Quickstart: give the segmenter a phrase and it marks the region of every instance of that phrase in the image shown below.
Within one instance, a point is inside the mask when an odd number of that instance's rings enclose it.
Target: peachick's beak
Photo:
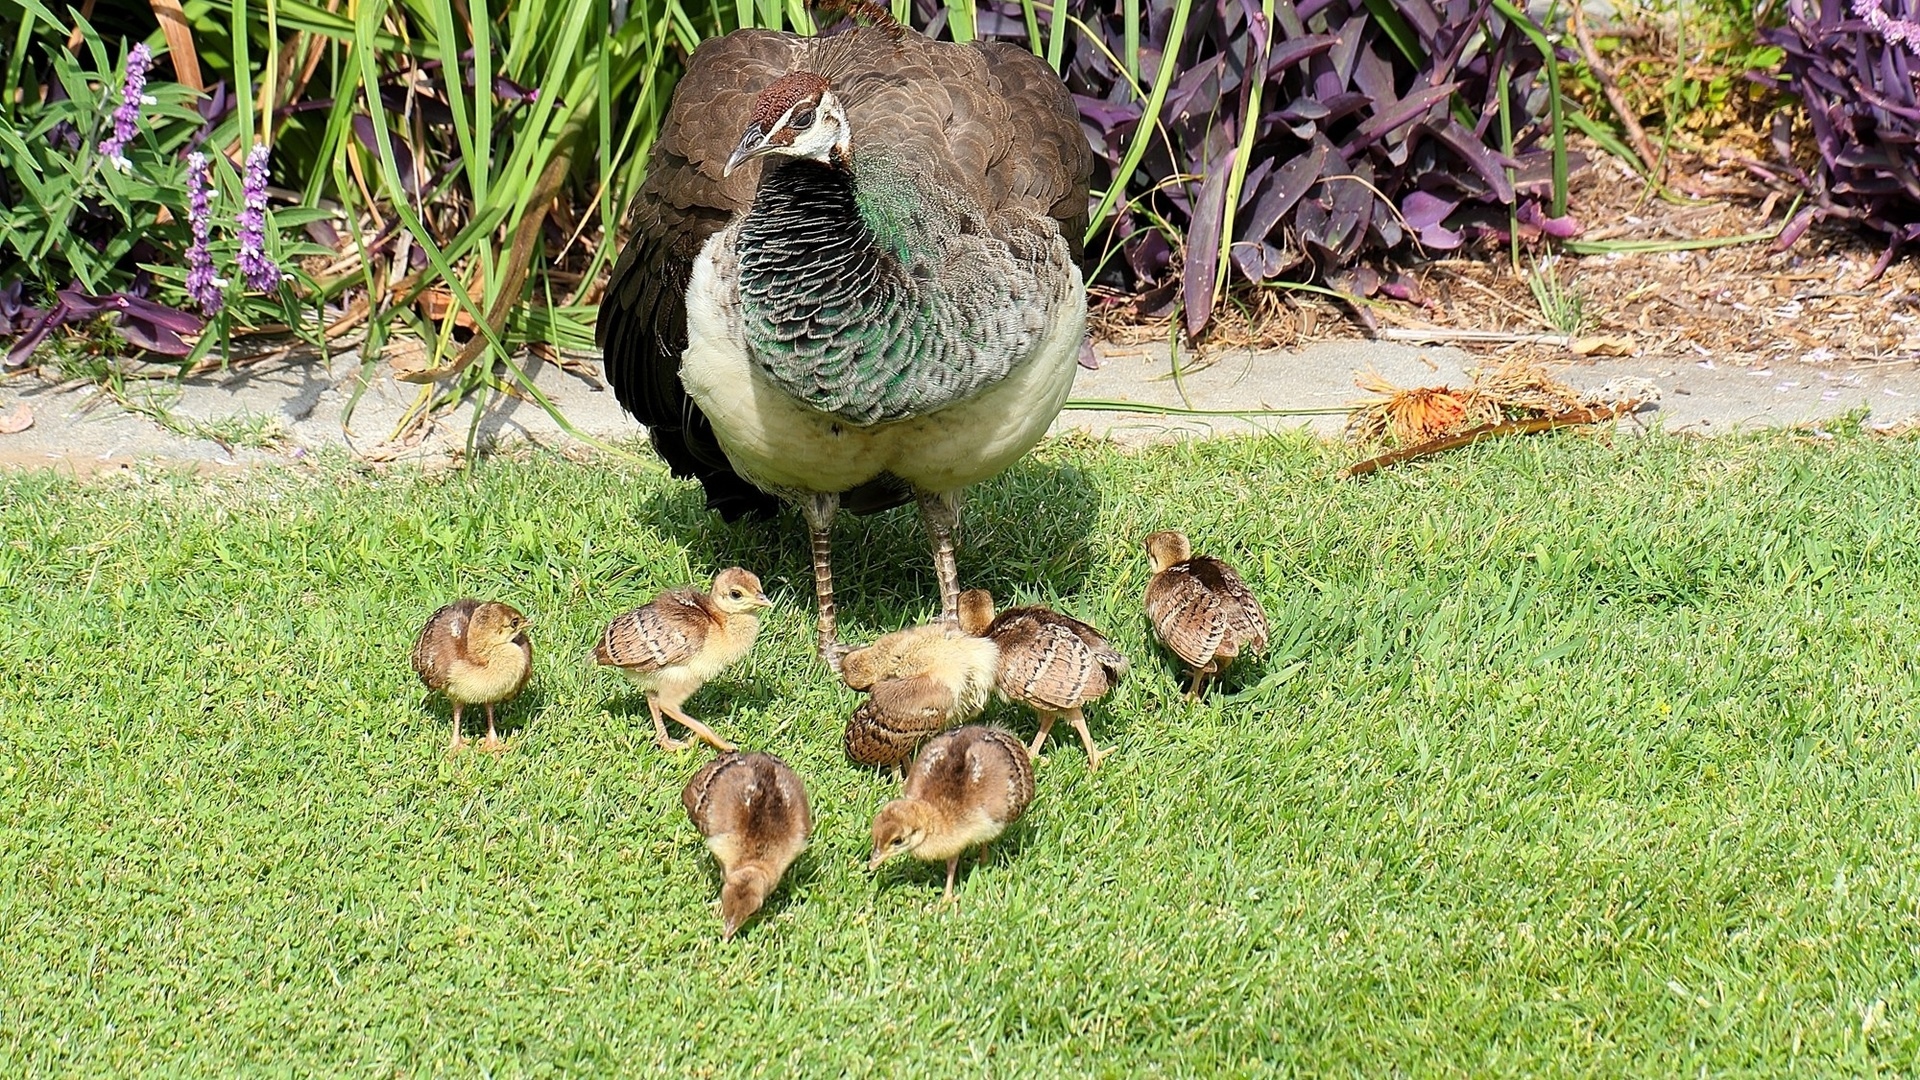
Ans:
[[[756,123],[749,126],[723,168],[723,177],[729,176],[737,168],[748,160],[768,150],[767,135],[760,124]]]
[[[869,872],[876,870],[887,860],[887,853],[883,850],[876,850],[871,854],[869,862]]]
[[[756,594],[754,598],[755,606],[763,608],[767,608],[773,606],[773,602],[762,592]]]

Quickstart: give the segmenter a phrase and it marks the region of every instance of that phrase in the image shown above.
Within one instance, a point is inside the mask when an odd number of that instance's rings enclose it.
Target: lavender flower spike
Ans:
[[[144,42],[133,46],[128,56],[126,78],[122,89],[121,100],[113,115],[113,133],[98,144],[98,152],[123,173],[130,171],[130,163],[125,154],[125,149],[136,133],[136,127],[142,104],[155,104],[156,99],[144,93],[147,76],[152,64],[152,52]]]
[[[243,180],[244,206],[239,216],[240,244],[238,263],[249,288],[264,292],[276,289],[283,278],[282,270],[265,251],[268,148],[263,144],[254,146],[248,153]]]
[[[207,316],[215,315],[223,306],[226,281],[215,276],[213,261],[209,249],[211,187],[207,156],[196,151],[188,156],[188,218],[193,240],[187,252],[188,273],[186,287],[190,297]]]

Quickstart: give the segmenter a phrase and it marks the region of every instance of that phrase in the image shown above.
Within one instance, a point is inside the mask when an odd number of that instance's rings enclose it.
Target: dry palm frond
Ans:
[[[1378,441],[1389,436],[1397,444],[1421,442],[1498,419],[1499,411],[1471,389],[1461,390],[1443,386],[1405,389],[1394,386],[1375,370],[1355,379],[1360,388],[1383,396],[1378,400],[1364,404],[1351,415],[1348,425],[1349,436],[1359,442]]]
[[[1590,397],[1551,377],[1541,365],[1527,360],[1514,360],[1503,363],[1489,372],[1478,368],[1470,373],[1475,391],[1489,398],[1511,418],[1523,419],[1535,414],[1548,415],[1562,413],[1595,403]]]
[[[1464,389],[1444,386],[1404,389],[1393,385],[1375,370],[1355,379],[1360,388],[1381,396],[1356,408],[1348,422],[1348,435],[1357,442],[1390,441],[1396,445],[1405,446],[1449,437],[1477,427],[1506,420],[1558,415],[1590,404],[1578,391],[1552,378],[1539,364],[1521,360],[1505,363],[1495,368],[1470,370],[1470,385]]]

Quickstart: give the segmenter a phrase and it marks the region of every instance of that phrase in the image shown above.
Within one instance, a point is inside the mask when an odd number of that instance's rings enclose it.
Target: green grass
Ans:
[[[1049,600],[1109,630],[1136,670],[1091,725],[1116,755],[1093,777],[1070,733],[1048,753],[1029,815],[945,907],[935,867],[864,868],[867,824],[891,785],[841,758],[839,727],[854,701],[812,662],[810,592],[799,528],[724,527],[657,467],[543,457],[435,475],[322,467],[204,478],[0,476],[0,1011],[0,1075],[605,1075],[613,1072],[944,1075],[1759,1076],[1912,1075],[1920,1063],[1919,569],[1914,446],[1845,435],[1831,442],[1538,439],[1483,446],[1358,483],[1335,481],[1336,452],[1294,439],[1214,443],[1137,454],[1058,442],[975,496],[962,575],[1002,599]],[[762,572],[779,603],[751,660],[694,698],[690,709],[750,746],[782,754],[808,779],[818,835],[764,915],[729,946],[718,941],[715,874],[677,799],[703,755],[656,752],[642,704],[584,657],[602,621],[654,591],[736,561]],[[1144,634],[1142,534],[1172,524],[1239,562],[1273,614],[1275,651],[1220,698],[1189,706]],[[505,757],[443,757],[446,714],[406,668],[410,636],[433,607],[463,592],[511,600],[536,619],[536,676]],[[904,514],[841,529],[843,619],[861,638],[927,614],[934,588],[913,519]]]

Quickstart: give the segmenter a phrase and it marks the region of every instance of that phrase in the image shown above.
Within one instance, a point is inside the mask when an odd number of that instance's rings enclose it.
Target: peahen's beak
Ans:
[[[745,162],[769,149],[768,134],[759,123],[755,123],[748,127],[723,168],[723,177],[730,176],[733,171]]]

